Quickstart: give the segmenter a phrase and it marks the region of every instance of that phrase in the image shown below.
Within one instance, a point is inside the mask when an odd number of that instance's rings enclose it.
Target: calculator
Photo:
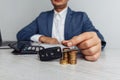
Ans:
[[[38,50],[45,48],[41,46],[35,46],[31,45],[31,42],[27,41],[20,41],[18,42],[17,42],[9,44],[9,47],[13,48],[15,50],[11,53],[17,54],[15,55],[20,54],[36,54],[40,51]]]

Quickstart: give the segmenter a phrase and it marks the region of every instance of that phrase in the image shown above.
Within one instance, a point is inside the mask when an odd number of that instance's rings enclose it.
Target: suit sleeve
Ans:
[[[17,40],[20,41],[30,41],[31,36],[33,36],[33,35],[38,33],[38,20],[37,22],[38,18],[38,16],[35,20],[28,25],[22,29],[17,33]]]
[[[93,25],[86,13],[84,13],[83,16],[83,32],[87,32],[92,31],[96,32],[99,38],[101,39],[102,48],[103,50],[106,45],[106,42],[103,36]]]

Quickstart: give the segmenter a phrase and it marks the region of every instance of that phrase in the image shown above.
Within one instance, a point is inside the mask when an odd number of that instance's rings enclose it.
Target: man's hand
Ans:
[[[55,38],[48,37],[44,36],[41,36],[39,39],[40,42],[50,44],[59,44],[58,40]]]
[[[86,32],[81,34],[77,36],[76,36],[69,40],[62,41],[62,44],[68,46],[68,47],[72,46],[76,46],[80,49],[82,53],[85,57],[86,60],[92,61],[96,61],[99,57],[101,53],[101,41],[95,32]]]

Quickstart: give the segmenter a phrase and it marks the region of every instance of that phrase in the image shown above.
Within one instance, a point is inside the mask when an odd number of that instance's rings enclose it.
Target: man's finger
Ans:
[[[64,46],[68,46],[69,47],[73,45],[71,41],[70,43],[70,40],[66,40],[62,41],[62,43]]]
[[[100,53],[102,52],[99,52],[94,55],[92,56],[85,56],[85,59],[89,61],[95,61],[100,57]]]
[[[99,38],[96,37],[98,36],[94,37],[88,40],[86,40],[82,42],[81,43],[81,44],[76,45],[81,49],[87,49],[96,45],[102,42],[101,41]]]
[[[95,32],[86,32],[84,33],[83,33],[79,35],[72,38],[73,39],[63,41],[62,43],[65,44],[70,47],[71,46],[75,46],[80,43],[93,37],[93,35],[97,35],[96,34]]]
[[[101,51],[101,44],[100,43],[88,49],[82,50],[81,49],[81,53],[85,55],[86,56],[90,56],[94,55],[99,52]]]

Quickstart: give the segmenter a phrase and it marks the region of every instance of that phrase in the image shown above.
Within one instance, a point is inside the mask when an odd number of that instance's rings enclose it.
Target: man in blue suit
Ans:
[[[52,5],[54,6],[54,10],[43,12],[30,24],[18,32],[17,37],[18,41],[30,41],[30,40],[43,43],[53,44],[57,44],[61,43],[64,45],[69,46],[67,47],[73,46],[77,46],[81,51],[81,52],[84,56],[86,60],[92,61],[96,61],[100,56],[102,49],[105,47],[106,43],[101,33],[95,28],[85,12],[76,12],[71,10],[67,5],[67,4],[69,0],[51,0]]]

